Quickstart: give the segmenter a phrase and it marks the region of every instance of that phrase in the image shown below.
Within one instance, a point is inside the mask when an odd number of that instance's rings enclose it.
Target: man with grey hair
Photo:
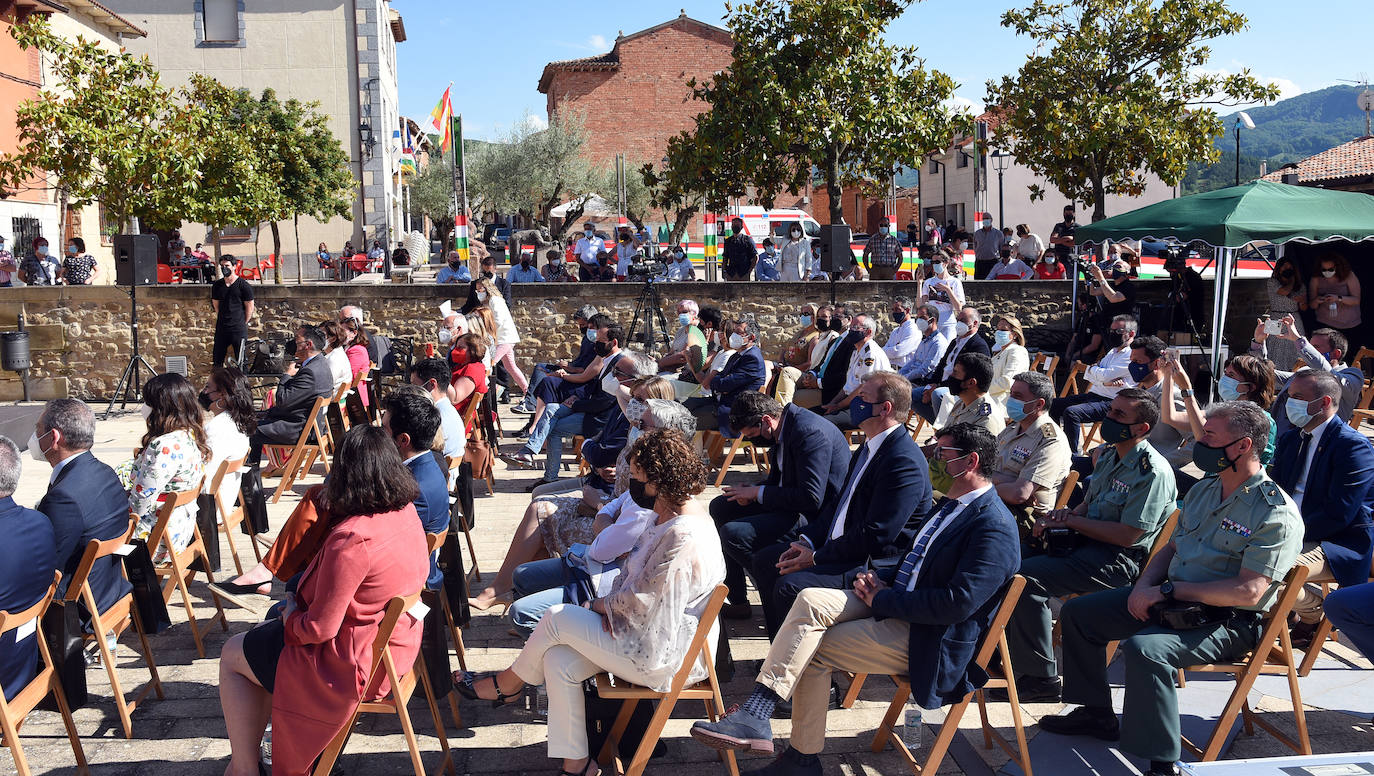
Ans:
[[[25,611],[39,602],[46,595],[58,563],[53,526],[41,512],[20,506],[12,499],[21,475],[20,450],[8,437],[0,436],[0,530],[5,538],[0,544],[0,611],[15,613]],[[39,662],[37,629],[14,629],[0,636],[0,687],[4,688],[6,701],[12,699],[32,680]]]
[[[1302,518],[1292,500],[1267,476],[1259,459],[1268,439],[1270,419],[1262,409],[1249,401],[1213,403],[1193,450],[1193,463],[1207,476],[1187,493],[1174,537],[1154,556],[1134,585],[1078,597],[1065,604],[1061,615],[1063,650],[1063,701],[1080,706],[1065,714],[1041,717],[1041,729],[1061,735],[1089,735],[1108,741],[1121,740],[1120,750],[1151,761],[1146,776],[1177,774],[1181,745],[1175,675],[1179,667],[1236,660],[1258,643],[1264,614],[1277,599],[1282,580],[1299,558],[1303,532]],[[1118,640],[1125,666],[1125,713],[1119,724],[1113,709],[1106,660],[1106,644]]]
[[[717,429],[723,437],[733,438],[737,435],[729,426],[729,415],[731,406],[736,397],[747,391],[757,391],[764,386],[767,370],[761,350],[758,345],[759,327],[753,316],[744,314],[731,324],[727,347],[735,352],[719,372],[703,375],[697,374],[702,387],[711,390],[715,400],[714,404],[697,405],[701,408],[694,411],[698,429]]]
[[[910,316],[914,305],[908,297],[898,296],[893,298],[890,312],[894,327],[890,333],[887,342],[882,349],[888,358],[892,369],[900,372],[912,359],[922,340],[922,333],[918,328],[915,319]]]
[[[587,334],[592,318],[598,314],[597,307],[588,304],[580,307],[573,314],[572,321],[578,330],[578,355],[571,361],[560,361],[536,363],[529,381],[529,388],[525,393],[521,401],[512,407],[512,412],[519,414],[533,414],[537,408],[540,386],[546,378],[561,370],[566,372],[583,370],[595,357],[595,333],[588,339]],[[567,397],[555,398],[555,392],[546,392],[545,403],[556,403]],[[562,385],[562,379],[558,378],[556,385]]]
[[[1014,375],[1006,408],[1011,424],[997,435],[997,451],[991,481],[1024,530],[1052,510],[1063,482],[1071,467],[1071,454],[1059,426],[1047,418],[1048,409],[1055,396],[1054,384],[1048,376],[1039,372],[1029,371]]]
[[[120,480],[112,468],[94,457],[92,450],[96,417],[87,405],[77,399],[57,399],[47,403],[39,417],[28,443],[28,451],[31,457],[52,467],[48,490],[36,507],[51,523],[55,538],[58,562],[64,575],[58,592],[62,594],[81,561],[90,540],[105,541],[125,535],[129,525],[128,498]],[[96,560],[88,580],[98,608],[103,612],[130,590],[116,555]]]
[[[843,430],[858,428],[851,417],[850,410],[852,401],[857,397],[864,380],[870,375],[879,371],[892,371],[887,355],[873,340],[876,328],[873,318],[866,314],[857,314],[851,321],[846,339],[853,347],[844,385],[834,399],[820,409],[827,419]]]
[[[915,308],[914,326],[922,338],[916,349],[903,367],[897,371],[913,383],[925,384],[930,381],[948,346],[950,341],[938,325],[939,311],[935,305],[928,303]]]

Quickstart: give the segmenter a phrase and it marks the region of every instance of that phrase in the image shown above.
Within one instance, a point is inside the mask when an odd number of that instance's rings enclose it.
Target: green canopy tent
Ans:
[[[1201,241],[1216,249],[1216,284],[1212,322],[1213,344],[1211,351],[1213,374],[1221,373],[1219,342],[1224,325],[1236,252],[1252,241],[1319,243],[1335,241],[1357,242],[1374,238],[1374,195],[1298,186],[1260,180],[1239,186],[1171,199],[1077,228],[1075,236],[1078,244],[1096,244],[1108,239],[1175,238],[1184,243]]]

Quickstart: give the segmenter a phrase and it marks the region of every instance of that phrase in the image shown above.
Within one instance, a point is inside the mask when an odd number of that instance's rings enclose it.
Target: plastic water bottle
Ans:
[[[904,714],[904,725],[901,734],[901,740],[908,750],[914,752],[920,749],[921,745],[922,719],[922,708],[910,700]]]
[[[544,685],[538,685],[536,688],[536,700],[535,713],[536,717],[547,720],[548,714],[548,697]]]
[[[270,721],[265,729],[264,734],[260,748],[260,759],[263,765],[267,766],[270,770],[272,763],[272,727]]]

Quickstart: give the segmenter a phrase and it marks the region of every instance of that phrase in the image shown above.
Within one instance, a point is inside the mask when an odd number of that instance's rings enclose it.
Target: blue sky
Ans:
[[[619,30],[630,33],[676,17],[680,8],[701,21],[720,23],[725,9],[721,0],[664,2],[605,0],[578,5],[548,0],[496,3],[473,3],[444,0],[393,0],[393,6],[403,14],[408,40],[398,46],[401,110],[418,121],[426,118],[450,80],[454,81],[453,108],[464,116],[466,136],[487,139],[499,138],[528,112],[537,123],[545,117],[545,98],[535,87],[547,61],[589,56],[609,51]],[[1214,43],[1208,70],[1235,72],[1247,66],[1261,78],[1279,83],[1284,97],[1333,85],[1343,79],[1374,77],[1374,60],[1366,41],[1369,27],[1366,0],[1318,0],[1297,5],[1277,0],[1232,0],[1230,6],[1250,17],[1249,31]],[[958,96],[980,107],[986,80],[1017,70],[1032,46],[1000,25],[1000,15],[1011,4],[978,0],[926,0],[911,7],[888,31],[892,42],[917,46],[927,65],[944,71],[961,83]]]

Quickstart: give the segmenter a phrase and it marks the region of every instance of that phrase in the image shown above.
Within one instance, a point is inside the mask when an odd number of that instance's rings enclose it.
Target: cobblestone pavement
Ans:
[[[229,632],[208,626],[207,658],[197,658],[179,601],[173,599],[173,628],[151,639],[166,698],[150,698],[133,714],[134,740],[124,740],[103,669],[88,670],[90,702],[74,716],[93,773],[103,776],[219,776],[228,762],[228,745],[217,695],[218,653],[228,635],[248,629],[258,618],[249,611],[229,607]],[[1302,685],[1313,749],[1318,753],[1374,750],[1374,674],[1366,661],[1344,645],[1336,645]],[[462,703],[464,727],[456,730],[446,708],[444,720],[458,774],[553,774],[558,768],[545,756],[545,728],[530,712]],[[824,773],[873,776],[906,772],[893,751],[871,753],[872,734],[893,691],[885,678],[872,678],[854,709],[831,712]],[[1038,734],[1037,718],[1060,711],[1059,704],[1024,705],[1035,771],[1040,774],[1133,774],[1128,758],[1098,743]],[[524,489],[539,472],[507,472],[499,461],[495,495],[477,497],[478,529],[474,535],[481,568],[489,580],[503,557],[511,532],[529,499]],[[358,726],[339,763],[342,774],[404,774],[412,771],[396,719],[369,719]],[[666,731],[668,757],[651,763],[649,774],[692,776],[726,772],[713,753],[689,739],[687,729],[703,710],[694,702],[680,704]],[[40,711],[29,716],[20,736],[34,774],[74,773],[74,760],[57,714]],[[983,750],[976,709],[970,708],[939,774],[1019,773],[1000,749]],[[497,669],[508,665],[520,647],[505,618],[479,612],[464,634],[471,669]],[[753,673],[768,648],[757,607],[754,621],[729,623],[738,671],[724,690],[727,704],[742,700],[752,687]],[[1190,679],[1180,698],[1186,728],[1204,736],[1230,689],[1222,680]],[[98,423],[95,454],[109,464],[119,464],[137,444],[143,429],[137,412]],[[127,692],[147,681],[148,674],[130,646],[137,638],[127,633],[117,656],[121,683]],[[410,704],[427,768],[433,772],[440,760],[432,722],[421,700]],[[1226,758],[1277,756],[1288,751],[1268,736],[1239,734]],[[46,488],[49,468],[26,457],[17,502],[35,505]],[[1280,676],[1273,678],[1249,696],[1254,708],[1286,712],[1292,708]],[[269,509],[274,532],[291,512],[305,486],[320,481],[320,467],[311,478]],[[990,722],[1010,737],[1010,712],[1006,704],[989,704]],[[927,711],[924,741],[929,746],[943,713]],[[726,481],[751,482],[754,473],[740,461]],[[195,601],[200,623],[209,623],[213,608],[205,598]],[[12,758],[0,754],[0,774],[16,773]],[[219,580],[232,576],[232,562],[226,548]],[[1293,731],[1289,713],[1271,715],[1283,730]],[[790,724],[782,720],[773,727],[782,747]],[[253,557],[246,537],[237,536],[240,557]],[[745,770],[763,765],[764,760],[748,757],[740,761]],[[524,419],[504,414],[506,429],[516,429]],[[203,585],[194,586],[193,597],[206,594]]]

